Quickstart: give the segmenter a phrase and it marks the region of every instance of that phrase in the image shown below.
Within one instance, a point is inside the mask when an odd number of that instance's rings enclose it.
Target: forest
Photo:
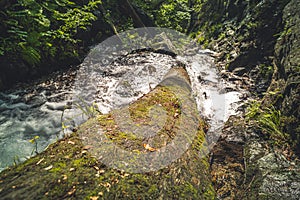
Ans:
[[[73,64],[78,64],[86,55],[90,47],[119,32],[133,28],[157,26],[171,28],[194,36],[199,35],[200,29],[194,25],[197,20],[201,7],[201,1],[129,1],[125,0],[119,1],[70,1],[66,0],[48,1],[9,1],[1,0],[1,40],[0,53],[2,66],[0,88],[11,85],[16,81],[24,81],[61,68],[65,68]],[[204,40],[202,35],[200,40]]]
[[[300,0],[215,0],[42,0],[0,0],[0,199],[299,199],[300,195],[300,30]],[[102,69],[96,62],[98,58],[113,56],[115,52],[101,50],[109,41],[136,40],[134,30],[145,30],[155,31],[158,36],[165,34],[164,30],[172,30],[172,36],[161,41],[168,49],[136,49],[115,59]],[[175,146],[167,156],[169,146],[173,141],[184,143],[186,138],[189,145],[178,158],[169,163],[169,154],[175,156],[179,150]],[[75,106],[86,118],[78,125],[67,116]],[[108,140],[133,154],[122,154],[122,150],[106,145],[96,148],[94,143]],[[76,92],[87,93],[81,97],[70,96],[75,87]],[[150,36],[145,41],[156,43],[158,38]],[[152,131],[160,128],[159,136],[153,136]],[[191,41],[197,48],[186,46],[186,41]],[[153,161],[163,155],[164,159],[157,164]],[[136,90],[139,85],[148,90]],[[119,160],[116,164],[106,158]],[[152,163],[141,166],[153,158]],[[211,113],[205,113],[211,105]],[[126,101],[121,99],[118,95],[126,97]],[[128,132],[124,131],[120,126],[125,126]],[[136,131],[144,132],[137,136]],[[89,86],[91,80],[97,80]],[[188,135],[194,131],[195,135]]]

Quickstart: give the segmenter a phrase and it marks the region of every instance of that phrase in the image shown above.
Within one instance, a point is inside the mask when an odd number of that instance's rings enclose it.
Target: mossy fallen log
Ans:
[[[188,79],[182,67],[171,72],[162,84],[130,105],[127,112],[122,108],[116,111],[90,119],[79,127],[77,131],[65,138],[49,146],[46,150],[23,163],[4,170],[0,175],[0,199],[6,199],[145,199],[215,199],[215,194],[211,182],[207,157],[203,153],[205,149],[205,134],[203,130],[204,123],[197,115],[195,104],[184,97],[191,94]],[[120,128],[120,123],[126,116],[132,120],[130,128],[125,126],[127,132]],[[127,155],[136,155],[127,159],[118,152],[118,147],[130,154]],[[103,137],[117,148],[112,148],[98,140]],[[147,134],[147,128],[156,130],[154,125],[159,126],[157,134]],[[138,137],[133,132],[137,129],[143,133],[142,137]],[[179,149],[175,145],[185,145],[184,151],[178,153]],[[144,166],[147,161],[143,155],[149,155],[150,162],[149,166]],[[198,123],[194,133],[190,133],[194,123]],[[150,155],[163,156],[158,160]],[[165,113],[160,112],[158,107],[162,107]],[[173,144],[172,149],[167,147]],[[164,120],[160,119],[164,115]]]

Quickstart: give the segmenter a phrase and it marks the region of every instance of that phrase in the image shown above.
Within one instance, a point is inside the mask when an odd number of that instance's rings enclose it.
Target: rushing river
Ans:
[[[1,170],[8,166],[25,160],[36,153],[36,151],[40,152],[48,146],[51,143],[62,137],[61,118],[64,105],[71,100],[72,85],[72,78],[74,75],[75,71],[69,71],[67,72],[54,74],[46,80],[41,81],[21,86],[13,90],[0,93],[0,167]],[[35,141],[29,141],[37,136],[38,136]]]
[[[193,54],[187,54],[183,56],[163,52],[147,51],[127,53],[111,61],[102,68],[89,60],[85,61],[78,70],[70,70],[66,72],[57,73],[42,81],[37,82],[8,91],[0,93],[0,171],[15,163],[22,162],[37,152],[41,152],[50,144],[61,138],[74,127],[86,120],[86,116],[82,115],[82,107],[79,109],[74,106],[74,98],[84,94],[83,100],[89,104],[95,103],[98,110],[102,113],[107,113],[112,110],[134,101],[138,98],[147,93],[162,81],[164,77],[173,66],[184,65],[189,76],[194,97],[197,103],[199,114],[208,120],[210,127],[207,134],[207,139],[212,144],[218,138],[224,123],[230,115],[236,114],[242,92],[237,87],[221,78],[218,71],[214,66],[213,59],[210,55],[213,51],[197,49]],[[61,126],[64,121],[64,127]]]

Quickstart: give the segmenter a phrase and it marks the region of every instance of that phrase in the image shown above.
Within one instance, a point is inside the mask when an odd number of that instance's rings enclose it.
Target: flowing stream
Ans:
[[[22,162],[37,152],[41,152],[43,150],[51,143],[62,137],[61,118],[64,105],[71,101],[72,86],[71,88],[72,78],[75,74],[75,71],[69,71],[64,73],[58,72],[53,74],[45,80],[21,86],[15,89],[3,92],[0,93],[0,170],[15,163]],[[29,142],[37,136],[38,136],[35,141]]]
[[[207,55],[205,51],[199,51],[199,53],[190,57],[173,57],[169,55],[151,52],[140,54],[131,54],[105,68],[106,72],[102,74],[99,80],[97,80],[97,94],[93,98],[97,104],[100,112],[107,113],[111,110],[133,101],[149,91],[162,81],[163,77],[173,66],[177,65],[179,61],[185,64],[188,73],[190,77],[193,90],[200,114],[208,119],[211,126],[208,133],[209,138],[217,138],[223,124],[231,114],[235,114],[237,106],[235,103],[240,101],[239,97],[241,93],[237,91],[231,91],[227,92],[225,88],[232,88],[231,83],[227,83],[219,77],[217,69],[213,66],[213,59]],[[73,95],[74,76],[75,71],[63,73],[53,77],[45,81],[13,91],[1,93],[0,97],[0,110],[1,116],[0,135],[1,139],[0,146],[1,158],[0,163],[1,170],[15,162],[23,161],[37,152],[41,152],[45,147],[63,136],[62,127],[62,122],[63,110],[65,116],[74,112],[74,108],[66,109],[71,102]],[[40,137],[33,142],[28,142],[36,136]],[[78,125],[87,119],[85,118],[73,125]],[[95,75],[95,79],[99,78],[99,75]],[[77,109],[76,113],[80,113]]]
[[[107,113],[112,110],[134,101],[138,98],[147,93],[163,80],[164,77],[171,68],[179,64],[185,66],[190,78],[194,97],[197,103],[199,114],[207,119],[210,125],[207,135],[207,139],[212,143],[218,138],[224,123],[230,115],[236,114],[237,108],[241,102],[240,97],[244,91],[240,91],[231,83],[227,82],[220,77],[218,72],[213,63],[213,58],[209,55],[210,51],[206,50],[198,50],[196,54],[184,57],[149,51],[143,52],[137,52],[126,55],[108,65],[104,68],[87,74],[87,69],[86,62],[82,64],[79,70],[72,70],[52,75],[49,79],[8,91],[0,93],[0,171],[15,163],[21,162],[38,152],[44,150],[47,146],[63,136],[68,130],[62,131],[62,122],[68,121],[64,126],[76,126],[87,119],[78,108],[70,106],[75,97],[84,94],[84,100],[90,99],[89,106],[92,101],[97,104],[97,109],[102,113]],[[84,81],[88,80],[95,83],[92,88],[87,89]],[[76,81],[74,77],[77,72]],[[36,140],[31,140],[37,136]]]

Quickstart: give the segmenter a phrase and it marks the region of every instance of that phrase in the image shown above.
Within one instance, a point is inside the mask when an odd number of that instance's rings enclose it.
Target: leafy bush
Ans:
[[[4,6],[0,10],[0,23],[2,28],[0,30],[0,55],[19,57],[22,57],[28,64],[33,66],[39,63],[43,57],[46,58],[53,58],[57,59],[58,55],[62,60],[66,57],[78,57],[78,50],[77,45],[79,41],[76,37],[78,30],[85,30],[96,17],[92,12],[96,9],[101,2],[100,0],[90,0],[84,5],[68,0],[57,0],[53,1],[49,0],[40,1],[28,0],[16,0],[10,2],[6,1]]]
[[[188,2],[187,0],[183,0],[181,1],[167,1],[161,5],[160,9],[156,11],[156,23],[161,26],[171,28],[177,30],[181,32],[186,32],[187,26],[189,23],[191,17],[190,13],[190,9],[188,6]]]
[[[148,1],[136,0],[131,1],[136,5],[144,10],[155,22],[157,26],[162,27],[171,28],[184,33],[187,33],[192,19],[192,13],[199,12],[204,1],[198,0],[179,0],[175,1],[171,0],[167,0],[163,1],[163,0]]]

